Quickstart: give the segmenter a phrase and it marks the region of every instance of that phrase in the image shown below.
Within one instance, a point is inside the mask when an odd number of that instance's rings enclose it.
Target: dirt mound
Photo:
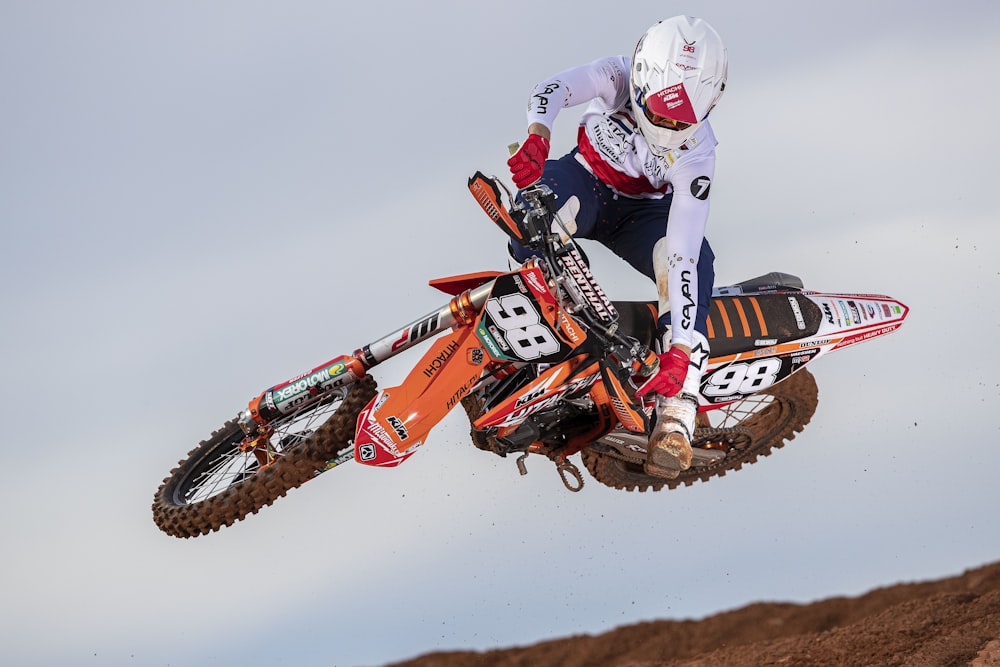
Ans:
[[[655,621],[619,628],[597,636],[585,635],[543,642],[530,647],[482,652],[442,652],[428,654],[392,667],[670,667],[851,666],[878,666],[936,667],[949,666],[1000,667],[1000,562],[965,572],[960,576],[933,582],[901,584],[876,590],[855,598],[839,597],[810,604],[760,603],[696,621]]]

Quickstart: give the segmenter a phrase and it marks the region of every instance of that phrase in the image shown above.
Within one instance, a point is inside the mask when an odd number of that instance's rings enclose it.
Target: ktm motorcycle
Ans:
[[[194,537],[233,524],[320,474],[350,463],[388,468],[400,465],[430,439],[432,428],[460,404],[469,417],[473,445],[500,456],[514,455],[522,475],[532,453],[552,460],[566,488],[578,492],[585,482],[574,455],[594,479],[617,489],[645,491],[673,488],[738,470],[795,437],[810,420],[817,406],[817,384],[805,366],[822,355],[893,332],[903,324],[909,308],[887,295],[807,292],[797,277],[775,272],[734,285],[715,288],[708,318],[710,357],[701,384],[691,466],[674,479],[647,476],[643,469],[654,399],[636,398],[636,389],[657,371],[657,357],[651,349],[656,329],[656,303],[611,301],[591,273],[585,257],[556,214],[555,195],[542,185],[523,190],[516,201],[500,181],[477,172],[469,181],[469,190],[489,217],[512,238],[533,250],[535,258],[507,272],[487,271],[431,280],[429,285],[451,296],[449,302],[383,337],[255,395],[246,408],[194,448],[165,479],[153,498],[153,517],[160,530],[178,537]],[[399,386],[378,389],[370,371],[384,361],[430,341],[429,346]]]

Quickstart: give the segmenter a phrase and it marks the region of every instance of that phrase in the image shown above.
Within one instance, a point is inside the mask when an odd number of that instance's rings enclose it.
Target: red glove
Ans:
[[[659,361],[659,372],[642,385],[636,392],[638,396],[643,396],[647,393],[654,392],[667,397],[675,396],[681,389],[686,376],[690,360],[689,355],[677,347],[671,347],[667,353],[658,355]]]
[[[530,134],[518,151],[506,162],[510,168],[514,182],[518,189],[526,187],[534,183],[542,176],[544,165],[549,153],[550,145],[549,139],[537,134]]]

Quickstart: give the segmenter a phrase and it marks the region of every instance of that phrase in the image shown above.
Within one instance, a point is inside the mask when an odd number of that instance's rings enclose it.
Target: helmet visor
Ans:
[[[671,130],[680,131],[697,124],[698,120],[683,84],[679,83],[647,95],[637,86],[633,86],[634,99],[637,105],[649,122],[656,126]]]
[[[647,105],[641,95],[636,98],[636,103],[648,121],[658,127],[670,130],[679,131],[690,128],[693,124],[659,115],[652,111]]]

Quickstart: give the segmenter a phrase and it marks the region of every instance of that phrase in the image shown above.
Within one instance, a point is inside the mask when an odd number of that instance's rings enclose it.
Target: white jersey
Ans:
[[[706,119],[683,146],[659,156],[651,151],[634,121],[629,82],[630,58],[613,56],[564,71],[537,84],[532,92],[528,112],[528,123],[541,123],[551,131],[554,120],[562,108],[590,103],[582,117],[578,135],[579,160],[600,180],[621,196],[637,198],[661,198],[667,193],[672,193],[667,237],[652,250],[656,274],[667,277],[669,294],[660,292],[660,313],[672,311],[672,342],[691,346],[694,318],[670,308],[669,303],[687,305],[697,293],[697,265],[709,213],[709,191],[714,174],[716,137]]]

